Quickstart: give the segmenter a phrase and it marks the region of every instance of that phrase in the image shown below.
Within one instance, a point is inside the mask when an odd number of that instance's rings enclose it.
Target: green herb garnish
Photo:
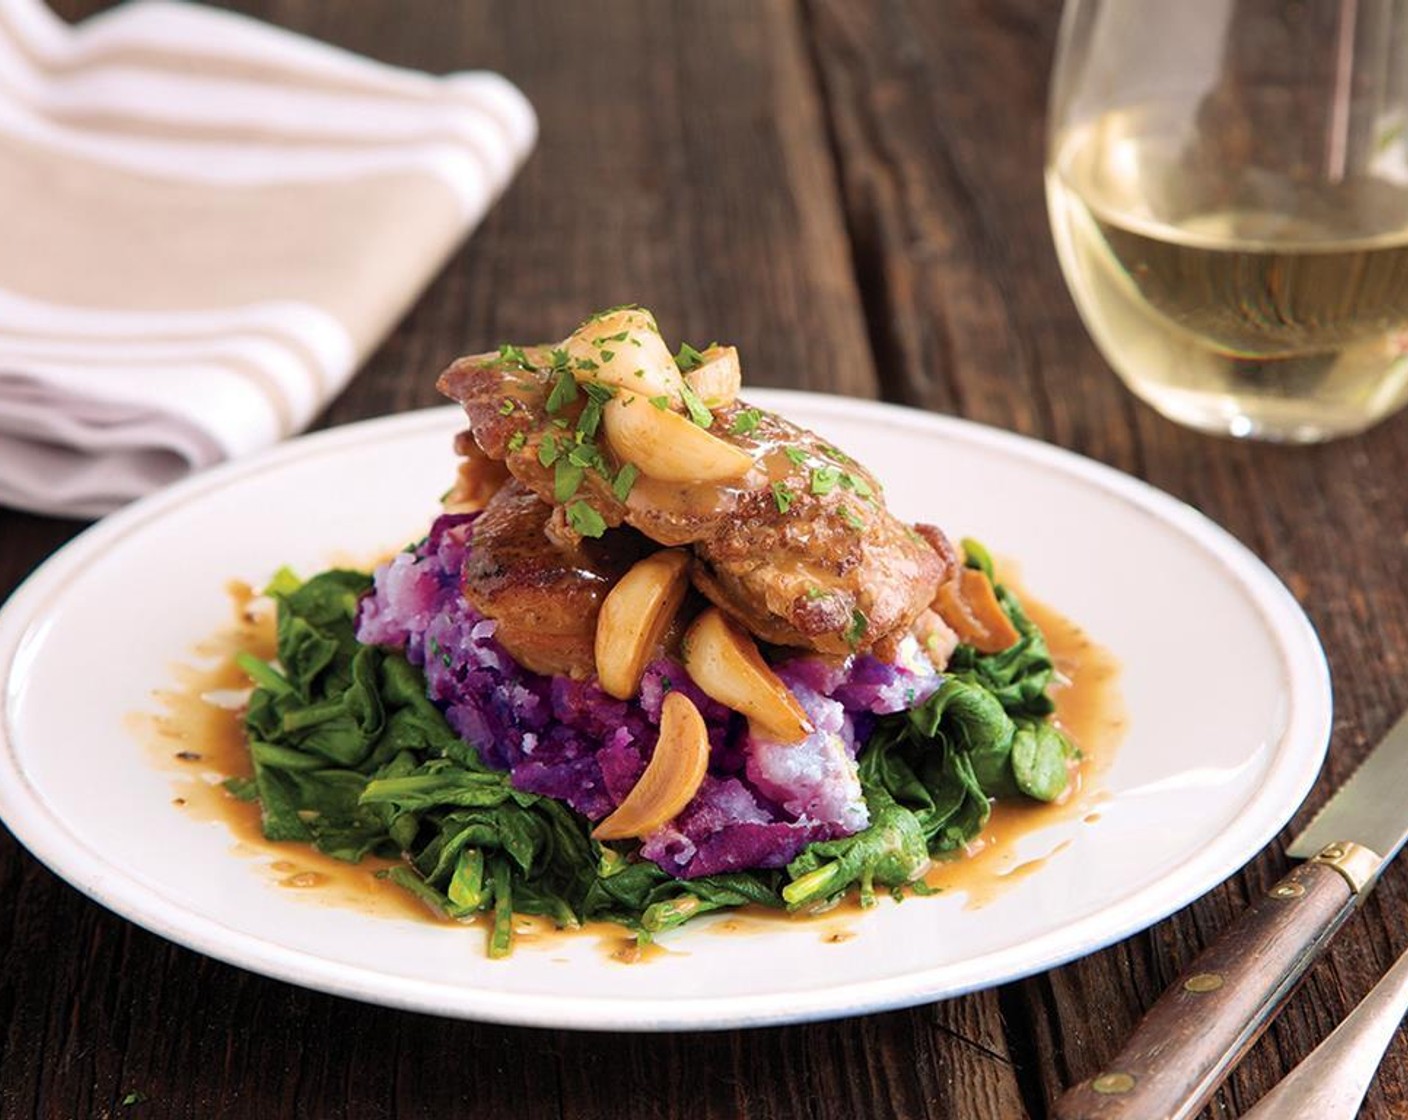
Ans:
[[[788,512],[797,496],[783,481],[774,481],[771,486],[771,490],[777,510],[784,514]]]
[[[557,413],[577,399],[578,393],[578,386],[576,380],[570,371],[564,368],[557,371],[553,387],[548,396],[545,407],[549,414]]]
[[[682,398],[691,421],[701,428],[709,428],[713,422],[713,417],[710,411],[703,403],[696,393],[686,384],[682,384],[681,389]]]
[[[635,465],[629,462],[622,465],[611,484],[613,493],[618,500],[622,502],[626,501],[638,477],[639,472]]]
[[[705,363],[703,354],[688,343],[682,343],[679,350],[674,357],[675,363],[681,372],[689,372]]]
[[[847,472],[840,474],[840,483],[845,488],[851,490],[864,499],[870,499],[873,495],[873,490],[863,477]]]
[[[568,523],[582,537],[600,538],[606,530],[606,523],[599,513],[585,501],[577,500],[569,504],[566,508]]]
[[[557,440],[553,433],[549,431],[543,433],[538,449],[538,459],[541,465],[545,467],[552,466],[559,456]]]
[[[579,417],[576,429],[581,438],[594,439],[600,423],[604,404],[615,396],[616,391],[614,387],[602,382],[592,380],[581,383],[580,387],[585,393],[588,399]]]
[[[761,410],[754,408],[745,408],[736,413],[729,430],[732,435],[745,435],[751,433],[758,427],[762,417]]]
[[[838,468],[832,467],[822,467],[811,470],[810,479],[810,490],[813,495],[823,496],[832,492],[838,484],[841,474]]]
[[[589,400],[580,413],[576,427],[576,431],[581,438],[590,439],[594,438],[600,424],[602,413],[602,406],[596,400]]]
[[[572,460],[570,456],[558,458],[554,466],[554,501],[559,504],[567,503],[578,491],[584,475],[584,466]]]

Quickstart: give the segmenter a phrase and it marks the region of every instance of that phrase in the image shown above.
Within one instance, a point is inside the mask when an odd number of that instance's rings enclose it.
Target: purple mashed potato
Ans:
[[[507,771],[515,788],[559,799],[595,822],[609,814],[636,784],[655,745],[664,693],[678,689],[694,701],[705,721],[712,745],[709,772],[696,795],[676,819],[643,839],[642,854],[676,877],[687,878],[750,868],[784,866],[809,842],[853,834],[869,822],[856,773],[855,755],[877,716],[905,709],[928,698],[942,679],[909,638],[894,665],[867,655],[841,662],[803,655],[774,666],[812,719],[815,731],[801,744],[773,743],[751,734],[745,719],[702,694],[677,661],[662,657],[647,668],[638,699],[627,702],[610,697],[593,682],[536,674],[518,666],[494,637],[496,623],[478,614],[460,592],[473,517],[469,514],[438,517],[424,543],[377,568],[374,589],[362,603],[357,625],[360,642],[401,648],[412,663],[425,667],[429,697],[441,707],[453,729],[475,747],[488,765]]]

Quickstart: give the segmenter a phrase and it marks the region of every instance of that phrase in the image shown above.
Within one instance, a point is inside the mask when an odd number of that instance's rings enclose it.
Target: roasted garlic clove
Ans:
[[[755,729],[769,738],[784,742],[800,742],[812,731],[812,725],[798,701],[763,659],[752,639],[736,627],[715,607],[704,611],[687,630],[682,646],[684,665],[691,678],[711,698],[745,715]]]
[[[965,567],[954,578],[940,586],[932,607],[963,641],[983,653],[994,653],[1008,648],[1020,639],[1020,635],[997,599],[994,587],[984,571]]]
[[[628,699],[635,695],[648,660],[677,612],[688,587],[689,553],[682,549],[670,549],[655,553],[639,561],[614,585],[601,604],[595,631],[595,662],[598,677],[603,690],[620,699]]]
[[[602,417],[607,439],[619,459],[634,464],[645,476],[668,482],[718,482],[742,476],[753,466],[753,460],[744,450],[713,435],[682,414],[672,411],[664,401],[620,390],[605,406]]]
[[[671,692],[664,697],[659,736],[653,753],[641,778],[613,812],[598,824],[591,835],[599,840],[613,840],[644,836],[678,815],[695,795],[705,776],[710,749],[705,724],[694,703],[681,693]]]
[[[737,398],[741,385],[741,368],[736,348],[732,346],[711,346],[702,353],[703,363],[684,375],[684,379],[706,408],[713,410],[723,407]]]
[[[571,371],[578,381],[596,380],[623,390],[638,392],[647,397],[666,397],[671,407],[681,403],[683,378],[650,313],[639,309],[620,309],[593,317],[576,330],[564,343]]]

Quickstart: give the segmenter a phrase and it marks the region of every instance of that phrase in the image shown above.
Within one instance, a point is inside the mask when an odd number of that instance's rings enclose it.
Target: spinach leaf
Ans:
[[[882,787],[872,786],[865,791],[872,824],[852,837],[810,844],[786,869],[791,881],[782,891],[783,900],[794,909],[839,897],[856,884],[863,907],[875,905],[874,885],[879,884],[896,887],[920,878],[930,865],[929,851],[917,816],[894,801]]]
[[[922,876],[933,858],[963,847],[983,830],[993,797],[1057,798],[1065,789],[1072,746],[1047,720],[1054,667],[1044,639],[1009,590],[996,591],[1021,637],[1011,648],[989,656],[960,645],[938,692],[910,711],[880,718],[859,758],[859,776],[872,823],[857,835],[809,845],[786,867],[679,880],[638,855],[635,842],[601,844],[590,836],[590,823],[558,801],[513,789],[507,774],[488,768],[474,747],[458,737],[426,693],[423,673],[394,651],[360,645],[355,638],[356,605],[371,583],[367,575],[334,569],[303,582],[285,569],[266,590],[278,603],[276,662],[266,663],[243,653],[238,661],[255,685],[244,720],[255,777],[226,783],[233,796],[259,801],[267,838],[309,842],[330,855],[353,862],[370,853],[407,859],[386,875],[449,918],[487,917],[491,957],[511,951],[513,913],[543,915],[564,928],[589,920],[615,920],[645,939],[711,911],[751,904],[795,910],[829,904],[853,889],[870,906],[878,889],[923,891]],[[965,542],[968,564],[991,572],[991,560],[975,542]]]

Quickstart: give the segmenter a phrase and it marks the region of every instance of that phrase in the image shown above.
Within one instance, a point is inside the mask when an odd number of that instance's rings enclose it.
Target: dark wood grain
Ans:
[[[881,379],[889,396],[1041,436],[1140,476],[1206,512],[1259,554],[1290,586],[1314,622],[1327,649],[1337,697],[1330,763],[1306,806],[1318,806],[1408,702],[1408,415],[1400,415],[1358,439],[1301,450],[1212,440],[1174,426],[1124,392],[1089,342],[1066,295],[1046,225],[1042,183],[1045,84],[1054,45],[1058,6],[1035,0],[855,5],[836,0],[810,2],[815,46],[843,181],[845,205]],[[1103,1069],[1139,1016],[1230,917],[1285,869],[1274,845],[1245,871],[1148,933],[1017,987],[1003,1002],[1033,1041],[1025,1047],[1022,1082],[1030,1110],[1040,1114],[1065,1085]],[[1222,1117],[1242,1112],[1352,1007],[1405,941],[1391,915],[1402,912],[1408,875],[1395,866],[1295,1001],[1214,1100],[1210,1114]],[[1364,1117],[1400,1116],[1408,1089],[1408,1046],[1398,1042],[1365,1106]]]
[[[1313,861],[1298,865],[1224,929],[1160,997],[1103,1070],[1069,1089],[1053,1106],[1053,1120],[1182,1120],[1201,1109],[1230,1068],[1255,1043],[1306,971],[1353,911],[1356,894],[1345,875],[1324,863]]]
[[[505,340],[564,333],[586,309],[627,300],[649,301],[671,335],[739,343],[750,381],[883,396],[1033,434],[1151,480],[1223,523],[1286,580],[1321,631],[1335,678],[1337,711],[1330,763],[1308,804],[1320,802],[1408,701],[1408,414],[1358,439],[1306,450],[1211,441],[1168,424],[1125,392],[1092,348],[1065,293],[1047,230],[1042,184],[1045,91],[1058,11],[1049,0],[715,0],[708,4],[639,0],[241,0],[236,8],[391,62],[440,71],[484,65],[504,72],[527,92],[543,119],[540,145],[502,202],[320,421],[323,426],[434,403],[432,376],[451,357]],[[822,1024],[723,1034],[600,1035],[490,1027],[362,1006],[262,979],[175,947],[98,909],[39,866],[6,835],[0,841],[0,1117],[295,1117],[814,1118],[1039,1119],[1065,1085],[1097,1072],[1179,969],[1286,869],[1277,845],[1199,902],[1137,937],[1042,976],[930,1007]],[[1408,873],[1395,866],[1213,1103],[1209,1116],[1236,1117],[1323,1037],[1407,944]],[[0,597],[82,526],[0,510]],[[1363,1110],[1366,1120],[1408,1116],[1408,1043],[1397,1041]],[[72,19],[104,5],[100,0],[64,0],[58,9]]]

